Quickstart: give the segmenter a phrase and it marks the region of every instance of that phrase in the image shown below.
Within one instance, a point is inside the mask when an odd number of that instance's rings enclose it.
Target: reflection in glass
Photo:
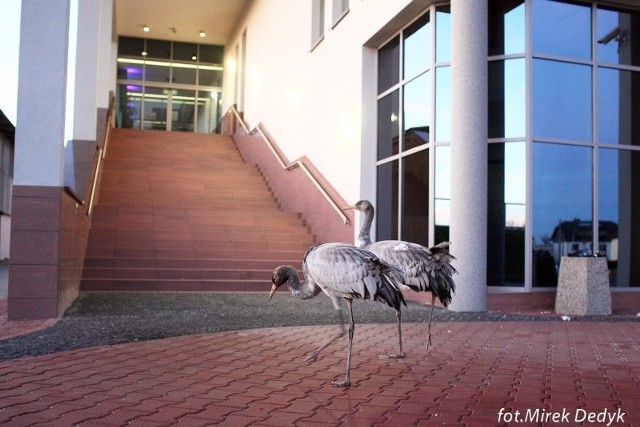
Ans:
[[[430,36],[429,13],[427,13],[420,18],[406,29],[403,34],[404,40],[403,53],[404,67],[403,71],[405,79],[412,77],[418,73],[424,71],[428,66],[430,58]]]
[[[498,55],[520,54],[525,52],[525,9],[524,0],[503,0],[489,2],[489,56]]]
[[[168,62],[164,62],[152,61],[147,60],[145,63],[145,81],[166,83],[170,82],[170,67]]]
[[[450,146],[437,146],[435,150],[435,236],[434,234],[436,244],[440,242],[449,240],[450,209],[451,187],[451,151]]]
[[[429,123],[431,115],[430,110],[429,84],[428,73],[425,73],[404,86],[403,106],[403,123],[405,131],[404,134],[404,150],[408,150],[428,142],[430,129]]]
[[[636,11],[620,11],[599,7],[597,10],[597,57],[599,62],[637,66],[640,65],[640,39],[636,31],[631,30],[633,25],[637,28],[640,18],[640,12]]]
[[[221,91],[215,91],[209,92],[207,91],[198,91],[197,106],[197,133],[210,133],[217,132],[217,125],[220,119],[221,114],[220,109]]]
[[[378,101],[378,113],[377,126],[378,130],[377,153],[377,159],[380,160],[399,153],[399,99],[398,90],[394,91]]]
[[[550,0],[533,0],[532,5],[532,39],[534,55],[541,54],[582,59],[591,59],[591,5]]]
[[[488,234],[487,249],[488,253],[487,276],[487,284],[493,286],[524,286],[526,179],[526,150],[524,142],[501,144],[489,144],[488,149]]]
[[[143,81],[143,61],[139,59],[133,59],[119,58],[117,64],[117,78],[122,80]]]
[[[640,206],[638,200],[640,177],[640,152],[623,150],[601,149],[599,153],[598,165],[599,171],[598,203],[599,215],[599,250],[605,253],[608,261],[611,286],[622,287],[640,287],[640,236],[637,225],[640,220]]]
[[[399,82],[400,78],[399,61],[400,55],[399,40],[399,36],[390,41],[378,51],[378,94],[382,93]]]
[[[192,132],[194,131],[195,111],[195,101],[194,103],[195,94],[195,90],[174,90],[171,97],[172,102],[171,105],[172,109],[171,114],[171,131],[183,131]]]
[[[562,256],[585,249],[592,249],[592,185],[592,149],[588,147],[540,143],[533,143],[533,181],[532,185],[533,227],[533,286],[555,286],[557,282],[557,268]]]
[[[451,60],[451,18],[450,5],[440,6],[436,8],[436,62],[447,62]]]
[[[132,57],[141,59],[143,56],[142,54],[145,50],[145,43],[144,39],[130,37],[120,36],[118,40],[118,55],[121,57]]]
[[[524,137],[526,130],[526,85],[525,60],[523,58],[503,61],[489,61],[489,138],[505,138]]]
[[[224,46],[212,45],[202,45],[202,44],[198,46],[199,48],[199,63],[216,64],[222,64],[224,55]]]
[[[377,166],[377,194],[376,198],[377,202],[376,209],[376,240],[383,240],[398,239],[398,204],[399,200],[398,191],[398,161],[397,160]]]
[[[439,142],[444,141],[450,141],[451,119],[451,72],[450,67],[437,67],[436,72],[435,115],[435,140]]]
[[[591,67],[583,65],[537,59],[533,61],[533,138],[545,137],[592,142],[592,110]]]
[[[196,71],[197,65],[183,62],[174,62],[172,65],[172,83],[195,85],[196,83]]]
[[[640,73],[606,68],[599,68],[598,73],[598,137],[600,143],[640,145],[640,129],[634,123],[640,123],[640,108],[632,95],[640,90]]]
[[[202,67],[200,67],[198,71],[198,84],[203,86],[207,86],[222,87],[222,69],[217,69]]]
[[[429,206],[429,150],[423,150],[403,158],[403,174],[402,186],[403,190],[402,197],[403,202],[402,207],[402,233],[401,240],[409,241],[428,246]]]
[[[181,42],[173,42],[173,61],[191,62],[195,63],[198,59],[197,55],[198,53],[198,48],[197,44]]]
[[[146,87],[143,99],[143,103],[144,119],[142,125],[142,129],[162,130],[166,130],[167,116],[167,98],[166,89],[151,87]]]
[[[117,97],[116,101],[118,106],[118,110],[120,113],[117,117],[117,126],[124,128],[140,128],[141,122],[142,100],[142,86],[129,84],[119,84],[117,87]]]
[[[147,60],[171,60],[171,42],[162,40],[146,39],[146,56]]]

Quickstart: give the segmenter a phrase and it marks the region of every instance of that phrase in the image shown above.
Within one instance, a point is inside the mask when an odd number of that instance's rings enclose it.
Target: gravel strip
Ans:
[[[323,296],[305,301],[297,300],[286,291],[275,294],[271,302],[266,293],[88,293],[80,295],[62,318],[51,327],[29,334],[0,341],[0,360],[8,360],[28,356],[33,356],[69,350],[186,335],[204,334],[234,330],[277,327],[337,324],[339,320],[329,299]],[[558,315],[533,315],[487,312],[476,313],[464,312],[453,312],[437,306],[434,310],[434,322],[519,321],[562,321]],[[355,301],[354,306],[354,316],[356,323],[385,323],[396,322],[395,310],[381,304],[368,301]],[[426,322],[429,314],[429,306],[409,301],[401,313],[403,322]],[[628,315],[622,316],[575,317],[571,321],[640,321],[639,317]]]

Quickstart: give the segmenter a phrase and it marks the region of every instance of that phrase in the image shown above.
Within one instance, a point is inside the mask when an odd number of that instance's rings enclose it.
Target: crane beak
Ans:
[[[274,284],[273,284],[269,295],[269,299],[270,301],[272,297],[277,290],[279,288]]]
[[[344,211],[347,210],[355,210],[356,208],[356,206],[354,205],[350,206],[347,206],[340,209]]]

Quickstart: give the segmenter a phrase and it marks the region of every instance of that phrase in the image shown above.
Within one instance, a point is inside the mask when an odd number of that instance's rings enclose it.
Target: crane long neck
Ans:
[[[365,216],[359,233],[358,238],[357,246],[361,248],[369,245],[372,243],[370,235],[370,231],[375,213],[373,206],[368,207],[364,212]]]
[[[309,299],[314,297],[320,293],[321,289],[316,285],[310,281],[305,277],[305,281],[301,281],[296,270],[292,268],[288,270],[288,284],[289,288],[294,296],[301,299]]]

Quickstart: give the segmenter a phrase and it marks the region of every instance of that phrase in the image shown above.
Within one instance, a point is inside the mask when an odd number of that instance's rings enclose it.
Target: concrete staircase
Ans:
[[[214,135],[114,129],[103,170],[98,203],[94,210],[81,288],[85,291],[265,291],[270,288],[271,272],[277,265],[290,264],[299,269],[304,252],[316,241],[298,214],[282,212],[256,167],[243,162],[230,137]]]

